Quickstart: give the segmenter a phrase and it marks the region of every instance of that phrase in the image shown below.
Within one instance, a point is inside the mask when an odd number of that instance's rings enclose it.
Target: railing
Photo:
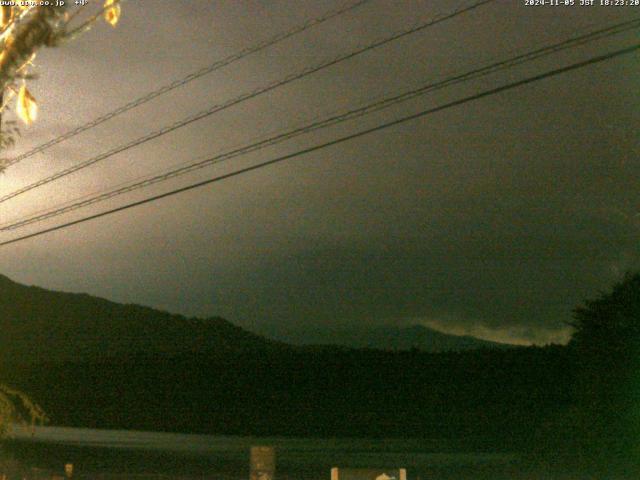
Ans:
[[[118,480],[130,479],[139,480],[191,480],[209,478],[216,478],[220,480],[220,476],[215,474],[207,475],[192,475],[188,476],[171,474],[153,473],[105,472],[87,472],[77,471],[72,463],[66,463],[59,471],[37,468],[22,469],[16,462],[12,462],[9,469],[3,472],[0,466],[0,480]],[[335,467],[330,470],[330,480],[407,480],[406,469],[402,468],[385,469],[373,468],[341,468]],[[275,480],[276,463],[275,447],[265,446],[258,446],[250,448],[249,480]]]

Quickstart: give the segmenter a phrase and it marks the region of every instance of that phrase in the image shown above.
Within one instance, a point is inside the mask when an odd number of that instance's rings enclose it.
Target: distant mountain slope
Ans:
[[[289,331],[281,331],[263,332],[266,336],[295,345],[335,345],[354,348],[369,348],[385,350],[407,350],[415,348],[428,352],[461,351],[482,348],[507,348],[511,345],[483,340],[470,336],[461,336],[443,333],[421,325],[416,325],[407,327],[386,327],[369,328],[311,329],[300,329]]]
[[[69,360],[82,361],[110,358],[134,357],[138,354],[150,355],[170,355],[184,353],[205,353],[210,356],[223,356],[235,352],[249,353],[294,348],[282,342],[298,345],[332,345],[357,348],[373,348],[385,350],[404,350],[415,348],[430,352],[501,346],[474,338],[449,335],[423,327],[358,329],[337,331],[330,328],[321,328],[311,331],[302,330],[271,336],[272,340],[244,330],[219,317],[205,319],[189,318],[138,305],[124,305],[88,295],[50,291],[38,287],[21,285],[0,274],[0,362],[6,364],[43,362]]]
[[[408,349],[413,346],[440,350],[488,346],[486,342],[446,335],[420,327],[386,330],[381,328],[340,339],[336,332],[325,328],[325,344],[350,342],[355,345],[402,349],[398,352],[330,346],[296,348],[249,333],[220,318],[191,319],[136,305],[123,305],[83,294],[59,293],[16,283],[0,276],[0,380],[26,392],[45,409],[54,424],[83,427],[270,436],[282,435],[327,437],[342,436],[418,436],[424,438],[479,439],[512,445],[514,437],[529,438],[538,424],[557,415],[558,407],[569,408],[574,389],[572,350],[562,346],[494,349],[449,353],[432,353]]]
[[[15,363],[53,361],[71,359],[80,361],[99,358],[128,356],[139,353],[170,354],[185,352],[205,352],[218,355],[231,351],[248,351],[282,346],[240,328],[221,318],[198,319],[185,317],[137,305],[123,305],[85,294],[55,292],[36,287],[21,285],[0,274],[0,360],[4,363]]]

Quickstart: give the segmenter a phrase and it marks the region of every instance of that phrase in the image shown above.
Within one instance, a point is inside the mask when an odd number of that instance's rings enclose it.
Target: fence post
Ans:
[[[275,451],[274,447],[264,446],[253,446],[250,450],[250,480],[274,480],[275,476]]]

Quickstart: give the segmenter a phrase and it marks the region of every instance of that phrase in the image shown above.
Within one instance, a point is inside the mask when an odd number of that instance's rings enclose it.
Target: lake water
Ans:
[[[512,454],[453,451],[443,442],[434,440],[390,439],[306,439],[198,435],[129,431],[115,431],[36,426],[34,436],[29,429],[16,428],[13,435],[19,441],[11,448],[20,461],[46,471],[60,471],[67,461],[75,464],[76,478],[105,478],[110,474],[133,478],[142,475],[171,475],[173,479],[183,475],[192,478],[249,479],[249,447],[259,445],[274,446],[277,452],[277,479],[318,480],[330,480],[330,467],[373,468],[406,468],[409,480],[485,478],[489,479],[514,478],[514,471],[519,470],[517,456]]]

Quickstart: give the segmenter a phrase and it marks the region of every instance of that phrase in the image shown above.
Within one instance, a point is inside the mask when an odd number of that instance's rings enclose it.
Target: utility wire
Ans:
[[[97,156],[80,163],[0,197],[0,204],[13,198],[95,164],[105,159],[167,134],[190,124],[258,96],[332,66],[353,58],[359,55],[394,41],[470,11],[496,0],[483,0],[466,7],[460,8],[450,13],[422,23],[414,27],[406,29],[380,40],[368,44],[348,53],[339,55],[330,60],[307,68],[268,85],[229,100],[219,105],[215,105],[205,110],[185,118],[130,142],[112,149]]]
[[[404,123],[477,100],[564,73],[602,62],[637,51],[640,47],[640,43],[628,47],[549,71],[472,95],[435,107],[397,119],[326,142],[244,168],[183,187],[138,201],[62,224],[9,240],[0,243],[1,247],[92,220],[152,202],[207,185],[228,179],[300,156],[342,143]]]
[[[26,152],[10,159],[6,159],[4,163],[6,167],[13,165],[36,154],[44,151],[85,131],[93,128],[126,112],[151,101],[156,98],[180,87],[192,81],[209,74],[248,56],[266,49],[307,30],[359,7],[372,0],[359,0],[354,3],[329,12],[319,17],[310,20],[285,32],[276,35],[264,41],[248,47],[189,74],[144,95],[108,113],[69,131]]]
[[[435,82],[429,83],[417,88],[392,97],[387,97],[364,106],[299,127],[212,157],[199,160],[141,180],[128,183],[106,192],[84,196],[64,205],[34,214],[24,219],[0,225],[0,231],[8,231],[51,218],[127,193],[143,188],[240,156],[280,143],[291,138],[369,114],[446,87],[478,78],[553,54],[562,50],[568,49],[640,27],[640,17],[636,19],[616,24],[531,51]]]

